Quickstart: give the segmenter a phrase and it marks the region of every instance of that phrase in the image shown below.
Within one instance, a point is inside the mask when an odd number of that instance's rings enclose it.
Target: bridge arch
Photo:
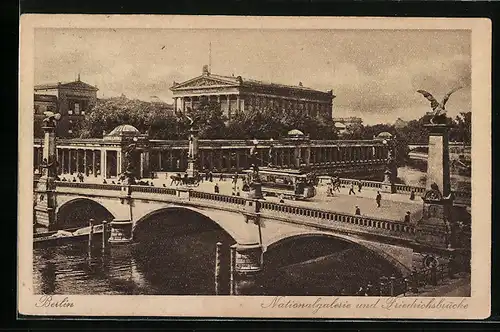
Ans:
[[[387,249],[375,243],[353,238],[345,235],[335,234],[318,231],[313,231],[309,232],[296,232],[288,234],[283,234],[271,239],[265,249],[264,260],[266,257],[266,253],[270,252],[280,246],[289,246],[295,242],[306,239],[320,238],[329,241],[336,241],[344,244],[339,246],[341,249],[343,245],[357,248],[361,248],[362,250],[372,254],[382,260],[386,262],[392,267],[393,271],[400,275],[408,275],[411,271],[411,266],[409,266],[387,251]]]
[[[163,230],[167,231],[171,234],[176,231],[183,231],[187,232],[220,229],[226,233],[236,242],[242,238],[241,230],[237,228],[239,223],[227,216],[223,218],[218,217],[219,212],[203,210],[191,207],[173,205],[155,209],[139,217],[132,227],[132,234],[134,241],[141,241],[144,237],[145,227],[149,227],[158,230]],[[167,217],[160,220],[161,217]]]
[[[56,229],[64,229],[88,226],[89,220],[94,219],[97,224],[102,223],[103,220],[112,221],[116,216],[106,207],[97,201],[84,197],[77,197],[69,200],[58,206],[56,210]]]

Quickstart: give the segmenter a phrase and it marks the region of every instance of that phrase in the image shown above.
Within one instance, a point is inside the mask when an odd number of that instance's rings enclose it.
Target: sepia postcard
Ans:
[[[480,18],[257,17],[245,16],[49,15],[21,15],[20,34],[18,277],[18,312],[24,316],[81,316],[248,318],[376,318],[481,319],[490,316],[491,188],[491,21]]]

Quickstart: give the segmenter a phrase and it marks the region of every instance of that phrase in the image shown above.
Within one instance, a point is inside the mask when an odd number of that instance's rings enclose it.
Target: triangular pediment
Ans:
[[[175,85],[171,87],[171,90],[181,90],[194,88],[194,89],[198,88],[215,87],[234,86],[238,84],[236,80],[222,79],[217,77],[217,78],[206,75],[204,75],[195,78]]]
[[[77,89],[94,90],[98,90],[97,88],[91,85],[81,81],[73,81],[75,82],[71,82],[62,84],[60,85],[65,88]]]

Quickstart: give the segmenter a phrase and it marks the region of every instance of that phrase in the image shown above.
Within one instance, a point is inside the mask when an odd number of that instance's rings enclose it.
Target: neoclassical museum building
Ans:
[[[261,109],[280,107],[286,109],[292,109],[301,110],[312,116],[322,115],[328,117],[332,117],[333,109],[333,100],[335,96],[331,90],[325,92],[312,89],[301,85],[295,86],[264,82],[237,76],[226,76],[213,74],[209,71],[208,66],[203,66],[202,75],[180,83],[175,82],[170,89],[173,93],[174,109],[182,112],[192,108],[196,108],[203,99],[220,103],[223,113],[229,118],[238,112],[242,112],[256,108]]]

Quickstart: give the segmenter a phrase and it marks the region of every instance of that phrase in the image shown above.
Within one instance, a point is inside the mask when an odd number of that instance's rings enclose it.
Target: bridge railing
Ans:
[[[242,197],[238,196],[229,196],[220,194],[204,192],[197,191],[191,190],[189,196],[190,194],[190,199],[192,198],[196,199],[209,200],[219,202],[226,204],[240,205],[243,206],[245,205],[246,199]]]
[[[355,215],[321,210],[312,208],[294,206],[264,201],[260,205],[260,210],[268,210],[279,213],[296,215],[318,220],[329,223],[331,225],[333,223],[340,223],[354,225],[360,227],[376,229],[395,234],[406,234],[410,236],[415,234],[415,226],[409,224],[392,220]]]
[[[177,193],[176,189],[172,188],[159,187],[149,186],[144,186],[135,185],[131,186],[131,191],[133,192],[150,193],[155,194],[174,195],[174,197]]]
[[[102,190],[106,190],[121,191],[123,186],[118,184],[105,184],[91,183],[73,182],[57,181],[56,183],[56,187],[76,188],[87,189]]]

